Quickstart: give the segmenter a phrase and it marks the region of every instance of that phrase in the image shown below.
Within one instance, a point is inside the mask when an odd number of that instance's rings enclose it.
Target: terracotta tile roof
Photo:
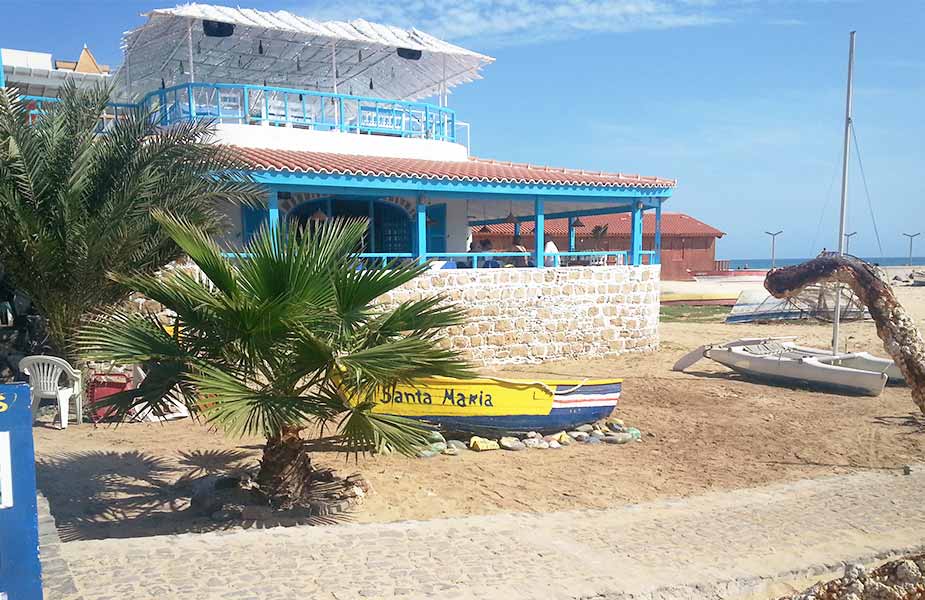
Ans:
[[[344,174],[359,176],[410,177],[416,178],[501,183],[516,183],[611,187],[674,188],[677,180],[618,173],[593,172],[472,158],[459,162],[367,156],[314,152],[249,148],[234,146],[232,151],[255,169],[309,173]]]
[[[688,215],[680,213],[663,213],[661,227],[662,237],[723,237],[725,233]],[[627,212],[609,215],[585,216],[579,218],[584,225],[575,229],[580,235],[588,235],[596,225],[608,225],[608,237],[626,237],[630,235],[631,216]],[[478,227],[473,227],[473,234],[477,239],[493,236],[513,236],[514,225],[510,223],[489,224],[490,234],[478,234]],[[545,220],[545,232],[551,236],[567,236],[567,219],[561,218]],[[643,236],[654,235],[655,223],[655,214],[645,213],[643,223]],[[530,222],[521,224],[521,235],[533,235],[534,224]]]

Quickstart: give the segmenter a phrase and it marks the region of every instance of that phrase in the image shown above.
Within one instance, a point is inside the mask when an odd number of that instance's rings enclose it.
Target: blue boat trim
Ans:
[[[571,429],[578,425],[597,421],[609,417],[617,404],[612,405],[568,408],[553,408],[548,415],[523,415],[458,417],[452,416],[430,417],[411,417],[419,420],[441,426],[444,430],[488,434],[537,432],[546,434]]]
[[[575,395],[609,395],[620,394],[622,387],[620,383],[612,384],[588,385],[582,385],[576,389],[576,385],[557,385],[554,390],[555,394],[555,399],[566,398]]]

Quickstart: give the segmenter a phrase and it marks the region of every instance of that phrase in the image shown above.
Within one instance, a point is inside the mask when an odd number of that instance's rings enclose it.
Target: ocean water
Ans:
[[[768,258],[760,259],[730,259],[730,269],[750,268],[748,269],[770,269],[772,261]],[[859,257],[870,263],[875,263],[881,266],[906,266],[909,262],[908,257]],[[778,267],[798,264],[811,259],[807,258],[777,258],[775,262]],[[912,264],[919,266],[925,265],[925,257],[912,257]]]

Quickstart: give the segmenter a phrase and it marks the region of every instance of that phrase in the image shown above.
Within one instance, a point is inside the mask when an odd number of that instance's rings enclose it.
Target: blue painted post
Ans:
[[[661,230],[662,208],[662,201],[659,200],[655,208],[655,220],[654,243],[654,264],[660,264],[661,240]]]
[[[567,224],[568,222],[568,252],[575,252],[576,248],[576,234],[574,226],[574,217],[568,217]]]
[[[166,127],[168,124],[167,93],[162,89],[158,94],[159,107],[160,121],[160,125]]]
[[[188,102],[189,117],[191,121],[195,120],[196,108],[194,100],[194,89],[191,84],[187,84]]]
[[[427,231],[426,227],[427,215],[427,206],[419,198],[416,211],[417,223],[417,239],[417,256],[421,265],[426,261],[427,249]]]
[[[268,205],[269,213],[268,217],[269,227],[275,230],[279,225],[279,216],[278,193],[274,188],[269,191]]]
[[[5,75],[3,66],[2,55],[2,51],[0,51],[0,88],[4,88],[5,86]]]
[[[375,203],[375,199],[369,199],[368,216],[369,221],[368,228],[368,234],[370,246],[369,253],[376,253],[375,244],[375,224],[374,217],[375,213],[374,209]]]
[[[534,234],[535,240],[535,264],[537,268],[545,268],[545,227],[544,204],[542,198],[536,197],[534,201],[535,223],[535,230]]]
[[[519,221],[514,224],[514,235],[516,236],[520,236],[521,234],[521,224]]]
[[[0,597],[12,600],[24,599],[39,600],[43,598],[39,552],[34,450],[29,386],[25,384],[0,385],[0,533]]]
[[[632,211],[631,234],[631,264],[637,266],[641,264],[642,254],[642,234],[643,214],[642,203],[637,201],[634,206]]]

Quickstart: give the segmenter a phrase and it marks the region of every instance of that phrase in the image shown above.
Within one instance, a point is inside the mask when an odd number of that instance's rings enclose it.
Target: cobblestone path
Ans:
[[[404,523],[281,528],[142,538],[81,541],[56,544],[52,564],[69,569],[72,580],[51,576],[46,600],[121,600],[224,600],[406,598],[448,598],[507,599],[728,598],[759,592],[769,581],[809,576],[837,568],[840,561],[867,562],[925,544],[925,517],[921,500],[925,482],[925,466],[916,466],[911,474],[872,472],[595,511],[575,511],[545,514],[513,514]]]

